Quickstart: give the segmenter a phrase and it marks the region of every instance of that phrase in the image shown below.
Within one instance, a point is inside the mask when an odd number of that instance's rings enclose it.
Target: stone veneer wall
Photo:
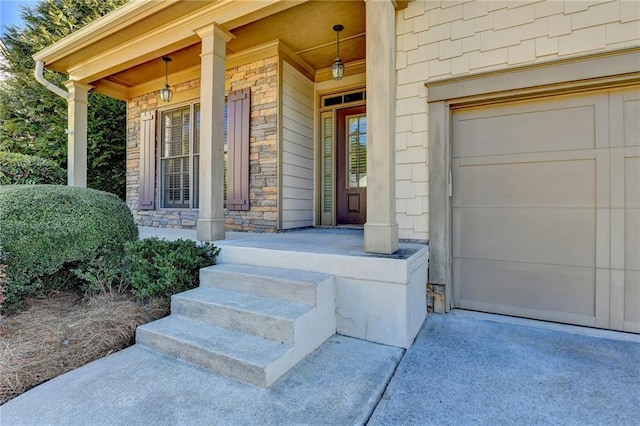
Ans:
[[[157,91],[131,99],[127,105],[127,146],[126,203],[132,212],[137,225],[144,226],[175,228],[195,228],[197,217],[197,210],[160,209],[152,210],[138,210],[139,198],[138,194],[140,171],[140,136],[141,116],[143,112],[156,110],[160,103],[159,91]],[[176,93],[195,88],[200,86],[200,79],[173,85],[172,89]],[[157,190],[157,178],[156,180],[156,192]],[[156,198],[156,206],[158,201]]]
[[[251,87],[250,162],[250,210],[225,212],[226,229],[230,230],[260,232],[275,232],[277,228],[278,207],[277,202],[277,78],[278,57],[276,56],[226,70],[226,92]],[[131,99],[127,107],[127,203],[138,225],[145,226],[176,228],[194,228],[198,217],[198,210],[174,209],[138,210],[138,204],[140,141],[140,118],[142,112],[158,109],[159,103],[159,92],[154,92]],[[177,93],[200,86],[200,78],[174,85],[173,90]]]
[[[278,148],[277,117],[278,69],[278,55],[258,61],[226,70],[226,92],[251,87],[250,142],[250,211],[230,211],[225,214],[226,229],[240,231],[263,232],[277,232],[278,204],[278,185],[277,174]]]

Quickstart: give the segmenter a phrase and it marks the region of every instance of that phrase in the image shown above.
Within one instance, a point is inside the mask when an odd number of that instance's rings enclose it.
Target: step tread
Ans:
[[[203,269],[208,270],[222,272],[229,272],[239,274],[243,274],[281,280],[286,282],[290,282],[302,284],[315,285],[331,277],[331,275],[321,273],[289,269],[283,269],[249,265],[245,265],[233,263],[223,263]]]
[[[161,335],[205,350],[226,357],[261,368],[268,366],[291,349],[293,345],[283,344],[255,336],[233,331],[228,329],[211,325],[195,320],[176,315],[171,315],[159,320],[140,326],[139,330],[144,333],[145,331]]]
[[[313,306],[299,303],[285,301],[256,295],[210,287],[200,287],[173,296],[175,299],[190,300],[200,303],[229,308],[242,311],[288,320],[294,320],[306,314],[315,308]]]

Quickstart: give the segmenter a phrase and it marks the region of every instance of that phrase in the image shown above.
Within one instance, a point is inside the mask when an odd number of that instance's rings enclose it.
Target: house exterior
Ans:
[[[127,102],[127,202],[140,226],[196,228],[200,240],[223,240],[225,230],[276,232],[310,227],[363,226],[365,252],[391,256],[403,240],[429,244],[429,266],[419,278],[435,311],[444,312],[455,307],[640,333],[640,4],[635,1],[520,0],[498,1],[279,1],[166,1],[134,1],[33,56],[39,65],[68,74],[69,130],[69,185],[86,185],[86,96],[90,89]],[[335,81],[330,70],[337,54],[337,37],[346,76]],[[401,345],[410,344],[421,320],[411,312],[414,324]],[[166,80],[174,94],[170,102],[163,102],[159,94]],[[407,298],[424,298],[424,289],[407,293]],[[420,309],[420,303],[406,303],[398,309]],[[332,28],[338,23],[345,27],[338,35]]]

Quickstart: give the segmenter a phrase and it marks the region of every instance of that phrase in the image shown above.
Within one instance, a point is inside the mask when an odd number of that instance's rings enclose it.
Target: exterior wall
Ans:
[[[277,196],[277,112],[276,104],[277,96],[277,70],[278,58],[276,56],[226,70],[226,92],[251,86],[250,163],[250,190],[251,210],[225,212],[226,228],[230,230],[260,232],[275,232],[277,228],[278,201]],[[182,210],[168,209],[138,210],[138,193],[140,173],[140,117],[142,112],[154,110],[161,106],[158,91],[131,99],[127,106],[127,203],[139,225],[169,228],[194,228],[198,217],[198,210]],[[172,86],[175,93],[200,87],[200,78]],[[158,182],[156,174],[156,191]]]
[[[282,176],[281,180],[282,202],[282,229],[288,229],[313,226],[314,196],[314,84],[292,66],[283,60],[282,91]]]
[[[640,6],[638,2],[625,0],[611,1],[546,0],[542,1],[417,1],[409,3],[407,8],[397,13],[396,23],[397,69],[396,138],[397,216],[400,238],[428,239],[428,166],[427,110],[428,92],[424,82],[450,78],[617,49],[639,45]]]
[[[250,163],[250,199],[251,207],[249,211],[233,211],[225,213],[226,229],[233,230],[260,232],[275,232],[277,228],[278,201],[277,195],[277,71],[278,57],[267,58],[226,70],[226,92],[251,86]],[[173,228],[195,228],[198,210],[159,209],[146,211],[138,210],[138,203],[140,144],[140,118],[142,112],[154,110],[161,106],[158,91],[134,98],[128,102],[127,119],[127,203],[138,225]],[[172,85],[176,95],[183,91],[200,88],[200,79]],[[158,180],[156,175],[156,190]]]
[[[226,230],[262,232],[275,232],[277,228],[278,204],[277,183],[277,162],[278,148],[277,121],[278,57],[274,56],[226,70],[225,92],[251,87],[250,142],[250,211],[231,211],[225,213]]]
[[[195,228],[197,217],[197,210],[177,210],[173,209],[139,210],[138,204],[139,200],[140,154],[140,136],[141,116],[143,112],[156,110],[161,104],[159,92],[154,92],[131,99],[127,105],[127,150],[126,159],[127,163],[126,182],[126,202],[133,214],[136,223],[142,226],[147,226],[173,228]],[[197,79],[171,86],[176,94],[181,92],[199,87],[200,80]],[[156,180],[156,193],[157,191],[157,178]]]

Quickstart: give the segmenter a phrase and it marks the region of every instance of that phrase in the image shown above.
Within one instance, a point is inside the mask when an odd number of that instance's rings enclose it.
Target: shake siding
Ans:
[[[431,1],[418,0],[408,3],[408,7],[396,14],[396,68],[397,72],[396,109],[396,205],[400,239],[428,239],[428,144],[427,113],[428,91],[423,83],[427,82],[526,65],[620,49],[640,46],[640,2],[633,0],[599,1],[558,0],[458,1]]]
[[[282,180],[281,184],[282,198],[282,229],[288,229],[309,226],[313,226],[313,195],[314,163],[313,112],[314,84],[285,61],[283,68],[282,106]]]

